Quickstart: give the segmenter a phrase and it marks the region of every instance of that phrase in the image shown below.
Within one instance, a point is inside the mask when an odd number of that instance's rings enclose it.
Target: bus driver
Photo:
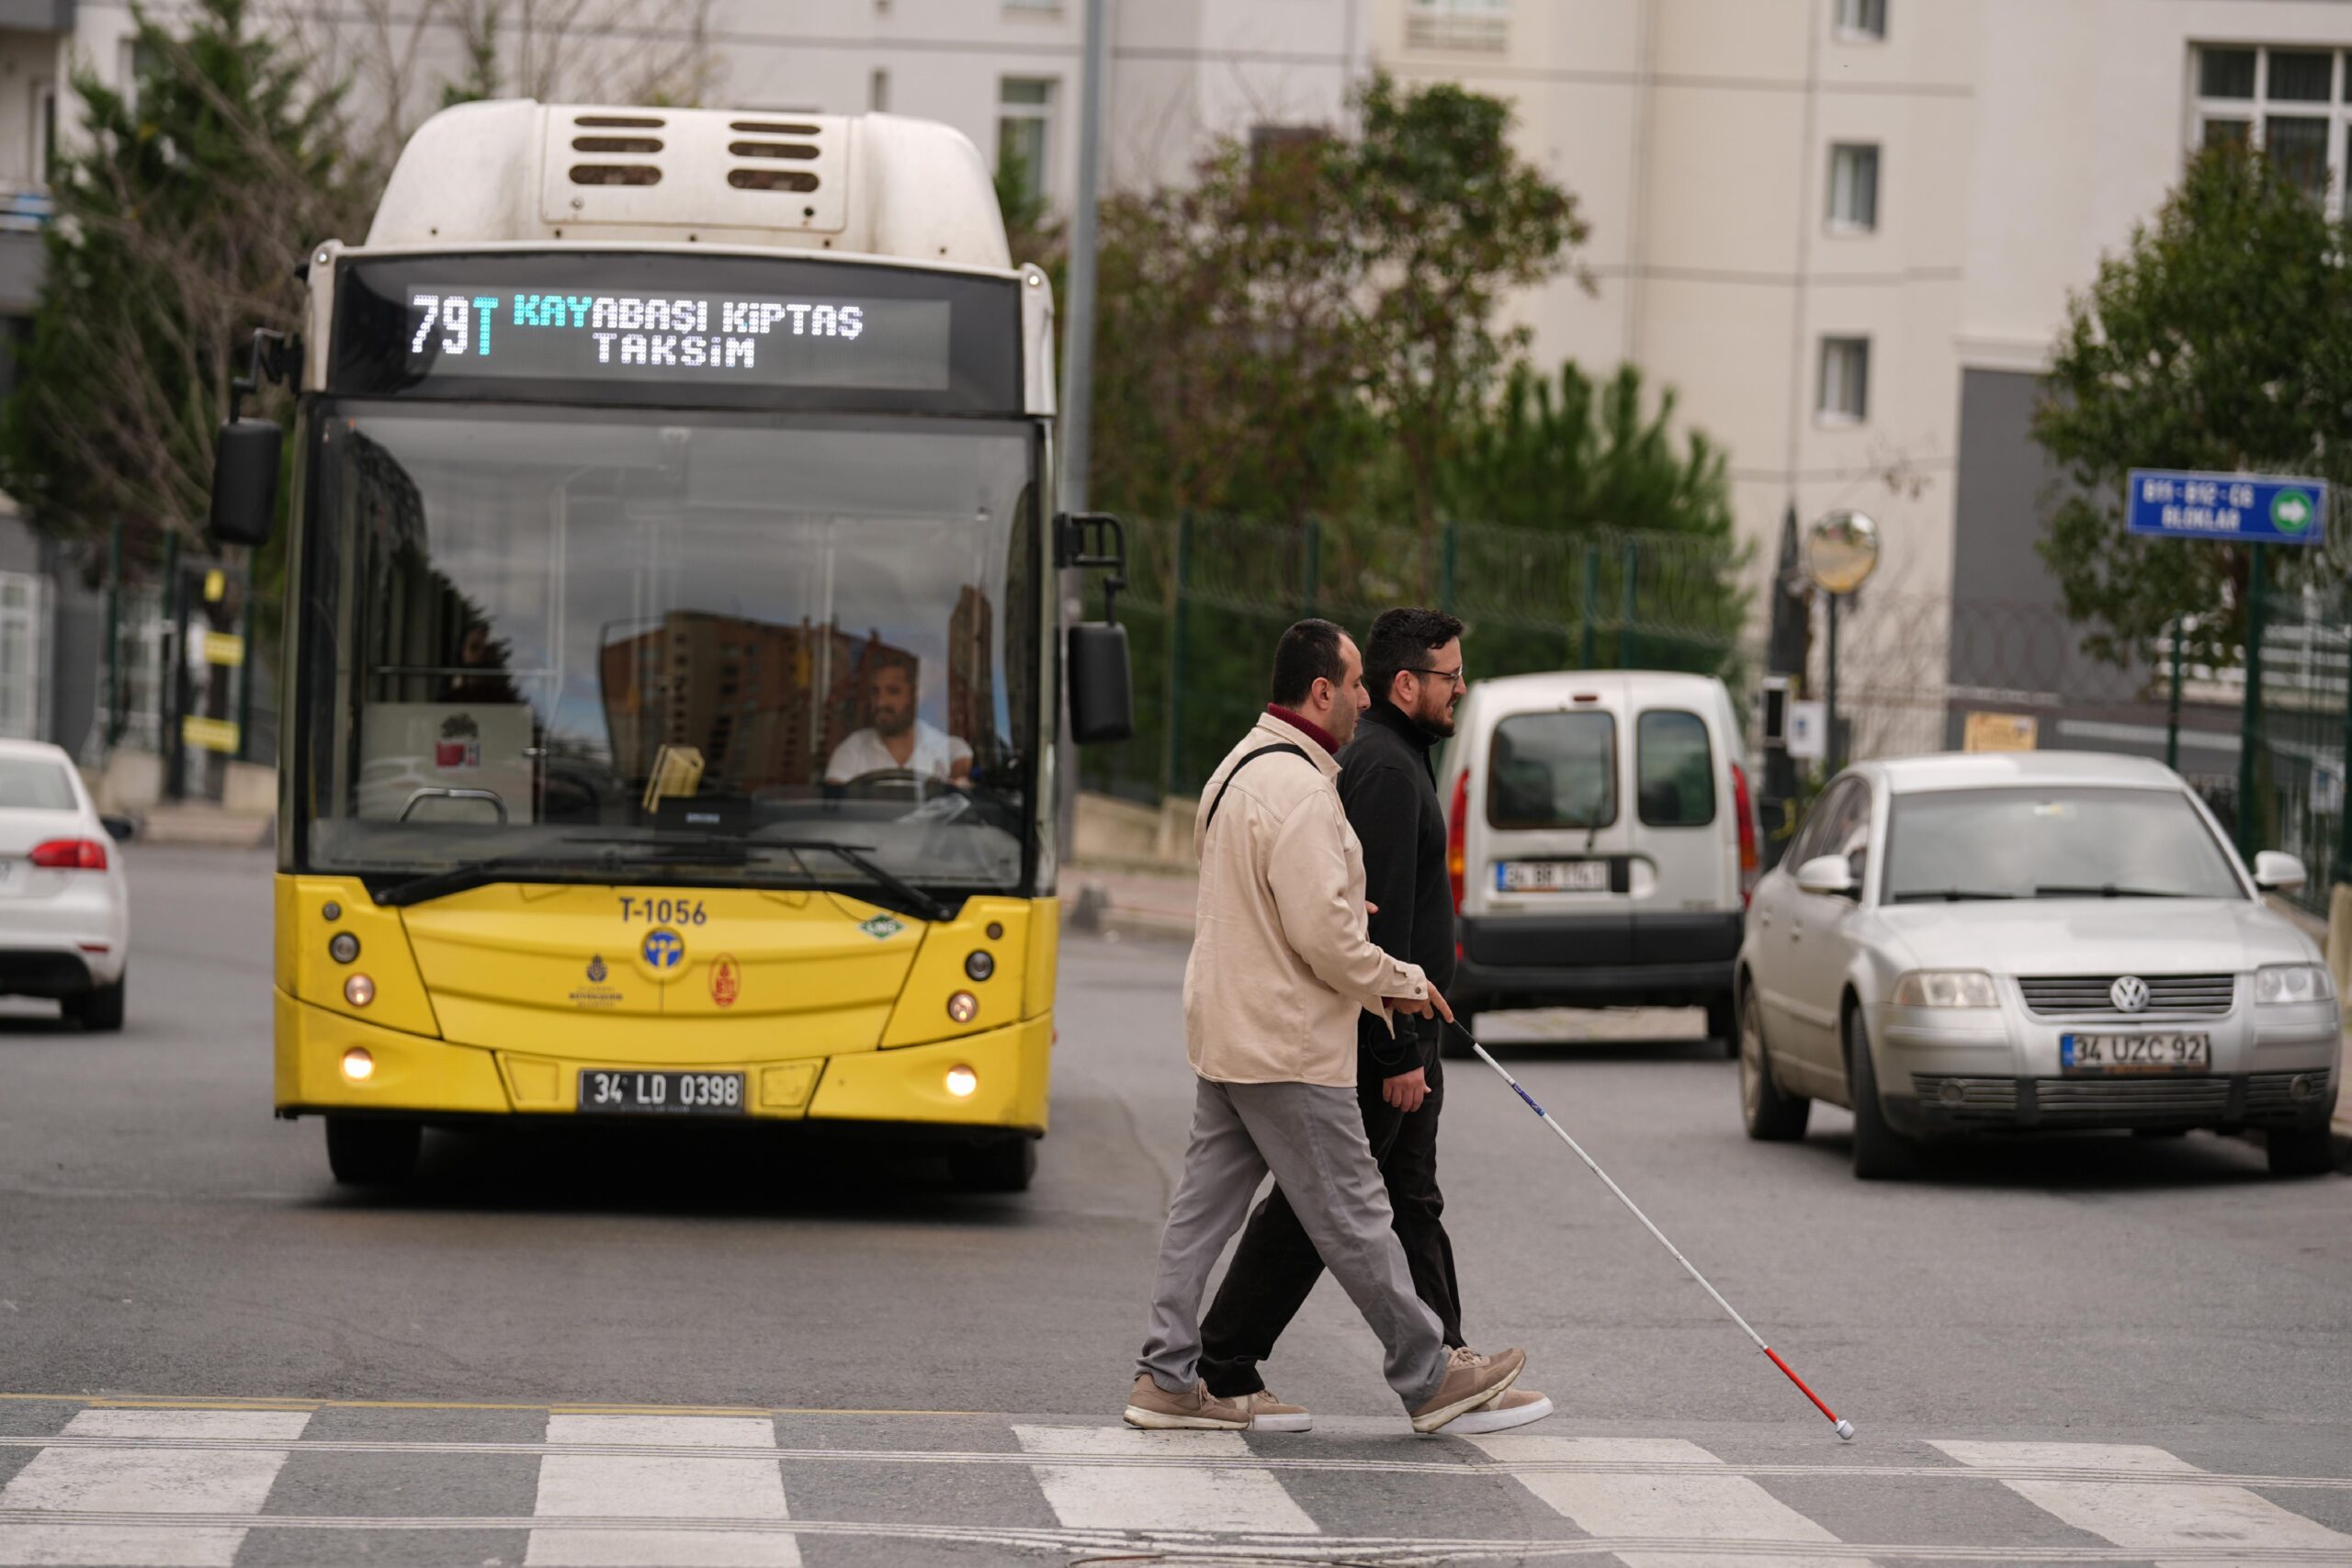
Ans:
[[[959,786],[967,785],[973,761],[973,750],[967,742],[929,725],[916,715],[916,673],[911,662],[886,658],[869,671],[866,683],[870,725],[853,733],[834,751],[826,767],[824,783],[837,786],[871,774],[907,772],[923,779],[944,781]]]

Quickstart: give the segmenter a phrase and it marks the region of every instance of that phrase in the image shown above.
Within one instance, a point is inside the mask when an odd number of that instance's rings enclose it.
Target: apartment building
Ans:
[[[1783,517],[1856,506],[1879,519],[1885,543],[1882,570],[1849,624],[1849,692],[1867,706],[1857,744],[1883,751],[1947,743],[1969,705],[2062,707],[2075,659],[2064,645],[2029,670],[1979,668],[1954,604],[2053,605],[2055,592],[2031,547],[2046,472],[2026,431],[2040,371],[2072,291],[2162,198],[2189,149],[2231,136],[2265,147],[2340,211],[2352,149],[2352,5],[2297,0],[1107,0],[1112,32],[1102,165],[1114,186],[1180,178],[1208,137],[1344,122],[1348,87],[1378,67],[1410,81],[1454,80],[1513,102],[1521,150],[1577,195],[1590,225],[1588,290],[1566,280],[1515,301],[1542,361],[1634,362],[1679,392],[1682,415],[1729,448],[1738,526],[1769,564]],[[913,113],[958,125],[991,157],[1012,157],[1048,203],[1065,207],[1075,186],[1084,0],[711,0],[705,17],[711,99],[763,108]],[[0,1],[0,170],[35,205],[62,42],[100,74],[127,73],[130,10],[114,0]],[[615,46],[651,42],[627,19],[684,15],[622,5]],[[13,257],[0,252],[0,313],[22,309],[7,290]],[[322,18],[353,9],[301,0]]]

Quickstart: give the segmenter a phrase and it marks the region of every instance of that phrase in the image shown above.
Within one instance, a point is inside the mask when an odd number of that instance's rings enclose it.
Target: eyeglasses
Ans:
[[[1445,680],[1457,688],[1466,689],[1465,666],[1459,666],[1451,671],[1415,667],[1405,667],[1406,671],[1423,676]]]

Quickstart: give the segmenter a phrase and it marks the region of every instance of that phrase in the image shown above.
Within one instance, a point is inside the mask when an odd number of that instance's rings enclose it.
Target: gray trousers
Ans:
[[[1392,1224],[1392,1210],[1380,1170],[1369,1146],[1354,1089],[1302,1083],[1224,1083],[1200,1078],[1183,1176],[1171,1201],[1157,1269],[1150,1324],[1138,1368],[1169,1393],[1183,1393],[1194,1386],[1201,1350],[1200,1311],[1214,1262],[1246,1218],[1260,1183],[1270,1169],[1332,1277],[1341,1285],[1385,1348],[1385,1379],[1410,1410],[1432,1397],[1446,1373],[1448,1355],[1438,1317],[1420,1301]]]

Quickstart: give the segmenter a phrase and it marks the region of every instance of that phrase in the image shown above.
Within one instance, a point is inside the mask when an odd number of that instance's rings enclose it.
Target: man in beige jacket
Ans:
[[[1148,1335],[1124,1419],[1141,1427],[1246,1428],[1260,1411],[1281,1413],[1262,1392],[1246,1402],[1216,1399],[1198,1378],[1200,1307],[1216,1258],[1242,1222],[1270,1169],[1321,1257],[1385,1346],[1386,1377],[1419,1431],[1431,1431],[1507,1391],[1524,1363],[1518,1349],[1487,1358],[1444,1345],[1439,1321],[1417,1295],[1355,1100],[1358,1013],[1453,1016],[1418,965],[1393,960],[1367,939],[1363,853],[1337,794],[1338,753],[1368,703],[1357,646],[1331,622],[1308,619],[1288,628],[1278,644],[1268,710],[1207,781],[1194,841],[1201,865],[1196,933],[1183,988],[1188,1055],[1199,1080],[1190,1144],[1163,1236]]]

